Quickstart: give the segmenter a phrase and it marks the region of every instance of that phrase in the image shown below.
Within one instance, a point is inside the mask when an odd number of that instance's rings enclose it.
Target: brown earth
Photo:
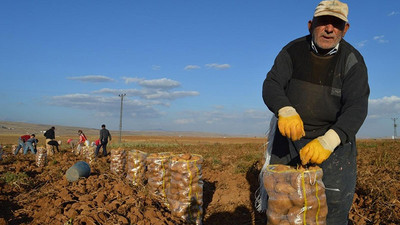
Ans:
[[[46,167],[38,167],[32,154],[15,156],[11,154],[11,145],[16,143],[16,136],[0,135],[0,143],[6,145],[5,154],[0,162],[0,224],[147,224],[185,224],[181,219],[172,216],[170,211],[152,198],[146,186],[138,188],[133,186],[123,177],[116,175],[110,171],[110,155],[98,158],[91,166],[91,175],[87,178],[82,178],[76,182],[67,182],[65,175],[66,170],[82,158],[71,153],[69,146],[62,144],[60,153],[49,157]],[[204,182],[203,199],[203,224],[255,224],[266,224],[266,217],[264,213],[258,213],[254,207],[255,193],[258,187],[258,176],[263,163],[263,157],[265,146],[265,138],[228,138],[123,136],[121,147],[128,149],[137,149],[148,153],[163,152],[201,154],[204,159],[202,166],[202,177]],[[358,177],[353,206],[350,213],[350,220],[355,224],[400,224],[400,185],[399,181],[400,163],[400,143],[392,140],[359,140],[358,145]],[[69,135],[58,138],[65,143]],[[118,145],[110,144],[109,150]]]

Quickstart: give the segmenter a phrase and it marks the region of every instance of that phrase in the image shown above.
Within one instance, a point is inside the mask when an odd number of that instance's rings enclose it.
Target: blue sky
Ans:
[[[123,105],[123,130],[150,130],[214,132],[223,134],[264,136],[267,129],[271,114],[264,104],[261,95],[262,83],[280,49],[291,40],[308,34],[307,23],[319,1],[311,0],[304,1],[286,0],[273,1],[267,0],[244,1],[226,0],[117,1],[93,0],[44,1],[4,0],[0,2],[0,75],[1,81],[0,96],[0,121],[12,121],[96,128],[105,123],[109,129],[119,130],[121,98],[117,95],[125,94]],[[371,91],[368,116],[357,137],[386,137],[394,134],[392,118],[400,117],[400,69],[399,65],[400,37],[400,0],[386,0],[379,2],[370,0],[358,1],[348,1],[350,29],[344,38],[362,53],[367,64]]]

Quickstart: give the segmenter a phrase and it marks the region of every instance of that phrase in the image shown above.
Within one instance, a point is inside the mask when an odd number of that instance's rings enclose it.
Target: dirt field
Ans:
[[[152,198],[147,187],[135,187],[123,176],[116,175],[110,171],[110,155],[98,158],[91,166],[91,175],[87,178],[82,178],[76,182],[67,182],[65,172],[75,163],[83,158],[72,153],[68,145],[64,144],[60,147],[62,152],[48,158],[46,167],[37,167],[34,154],[12,156],[11,145],[17,143],[17,136],[0,135],[0,143],[7,146],[0,165],[0,224],[147,224],[185,224],[181,219],[172,216],[170,211]],[[254,207],[255,193],[258,187],[258,175],[263,164],[264,145],[266,140],[261,138],[218,138],[131,136],[123,136],[122,145],[112,142],[108,149],[121,147],[127,150],[135,149],[149,153],[163,152],[199,154],[203,157],[202,170],[202,179],[204,183],[203,193],[202,220],[205,225],[237,224],[243,225],[250,224],[257,225],[266,224],[266,216],[257,212]],[[350,216],[352,224],[400,224],[400,176],[400,142],[389,140],[359,140],[358,145],[358,178],[355,197]],[[65,143],[69,136],[63,136],[58,138]],[[39,144],[45,141],[40,139]]]

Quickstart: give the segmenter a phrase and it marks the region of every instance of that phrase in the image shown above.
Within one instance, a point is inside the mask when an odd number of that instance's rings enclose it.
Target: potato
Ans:
[[[268,201],[268,209],[270,209],[277,213],[281,214],[286,214],[291,207],[293,206],[290,199],[289,199],[288,195],[282,194],[278,194],[274,196],[272,198],[272,195]]]
[[[328,213],[328,209],[327,205],[321,205],[319,212],[318,217],[321,221],[321,219],[326,219],[327,213]]]
[[[280,225],[290,225],[290,222],[287,220],[281,220],[280,223]]]
[[[297,190],[297,188],[298,190],[300,186],[301,188],[302,182],[301,177],[301,173],[293,173],[292,175],[291,173],[290,183],[293,188]]]
[[[300,191],[296,191],[290,194],[289,193],[289,197],[292,202],[292,203],[294,206],[303,207],[305,202],[303,194],[301,190]]]
[[[273,173],[272,175],[276,182],[277,183],[286,183],[288,182],[287,177],[288,177],[287,174],[283,173]]]
[[[286,183],[276,183],[275,187],[275,191],[278,193],[289,194],[295,192],[296,192],[296,188],[295,190],[290,184]]]
[[[192,156],[188,153],[182,155],[181,154],[180,159],[185,160],[190,160]]]
[[[314,207],[310,208],[310,209],[306,211],[306,219],[307,221],[311,221],[316,222],[317,217],[316,217],[317,215],[318,207]]]
[[[286,165],[280,164],[275,164],[277,165],[272,165],[272,167],[273,171],[278,172],[289,170],[291,169],[291,167]]]
[[[287,214],[288,220],[290,223],[292,225],[302,224],[303,220],[303,209],[304,208],[295,206],[289,209]]]
[[[267,176],[265,173],[263,179],[264,186],[267,192],[267,193],[271,193],[275,191],[275,178],[274,180],[273,176]]]
[[[287,216],[282,216],[281,214],[277,213],[269,208],[268,207],[267,214],[267,220],[268,218],[267,224],[270,225],[278,225],[282,224],[280,223],[281,221],[281,217],[287,218],[285,217]]]

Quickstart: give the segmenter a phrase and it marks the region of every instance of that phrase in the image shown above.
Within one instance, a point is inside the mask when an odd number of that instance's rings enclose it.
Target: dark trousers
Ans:
[[[323,182],[326,188],[325,190],[328,208],[327,225],[348,225],[348,215],[352,204],[355,191],[357,167],[356,162],[357,151],[355,143],[351,142],[351,143],[342,144],[336,148],[329,158],[320,165],[323,171]],[[273,145],[270,164],[284,164],[294,166],[301,163],[298,151],[313,139],[303,139],[293,142],[284,137],[276,129]]]
[[[107,151],[106,149],[108,141],[101,141],[101,142],[97,147],[95,153],[96,157],[97,156],[99,151],[102,146],[103,148],[103,156],[106,156],[107,155]]]

